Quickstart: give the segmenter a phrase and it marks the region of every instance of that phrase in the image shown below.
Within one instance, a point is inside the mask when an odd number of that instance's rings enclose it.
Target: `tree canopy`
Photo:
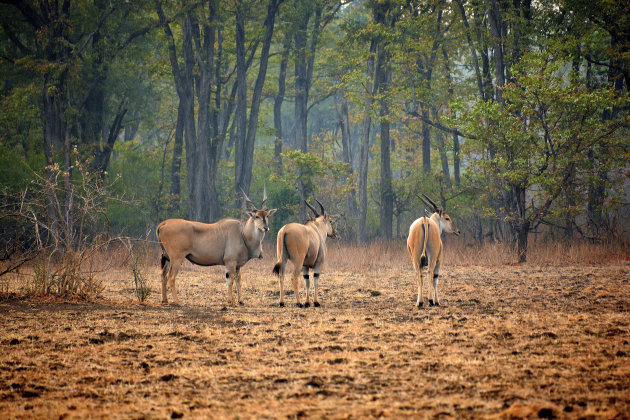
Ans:
[[[241,214],[240,190],[256,200],[267,186],[270,205],[278,208],[271,233],[287,222],[306,217],[303,199],[318,198],[335,217],[337,229],[345,240],[391,239],[405,235],[410,222],[425,213],[417,194],[431,195],[450,211],[470,240],[499,239],[516,246],[519,261],[525,261],[530,233],[542,231],[557,238],[595,240],[629,238],[628,201],[630,46],[630,6],[626,1],[436,0],[306,0],[87,1],[72,0],[52,1],[0,0],[1,45],[0,184],[6,197],[28,188],[32,180],[44,178],[60,187],[47,191],[49,226],[63,225],[53,202],[70,212],[84,172],[74,171],[73,153],[120,199],[107,205],[108,228],[131,235],[143,235],[166,217],[182,217],[205,222]],[[11,222],[2,222],[2,234],[11,235]]]

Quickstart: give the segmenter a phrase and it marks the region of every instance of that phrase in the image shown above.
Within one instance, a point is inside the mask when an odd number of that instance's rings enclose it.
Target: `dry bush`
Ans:
[[[56,165],[48,166],[44,175],[34,174],[35,178],[27,188],[16,194],[2,192],[3,204],[0,210],[0,218],[13,221],[20,226],[29,226],[30,243],[35,245],[37,256],[33,263],[32,277],[22,284],[22,292],[26,294],[50,294],[65,297],[91,298],[100,294],[102,287],[95,275],[98,271],[107,270],[106,266],[97,264],[96,256],[107,250],[109,244],[120,239],[110,237],[107,231],[106,203],[112,199],[110,192],[99,175],[89,173],[85,164],[80,161],[78,153],[74,149],[75,164],[63,169]],[[6,270],[0,274],[7,274],[13,270]]]
[[[148,268],[150,264],[147,257],[153,254],[150,248],[150,244],[147,240],[142,241],[138,241],[133,245],[130,239],[126,244],[130,255],[129,262],[134,281],[134,287],[135,295],[139,302],[145,302],[152,292],[152,290],[148,283],[149,273]]]
[[[333,241],[328,241],[328,249],[327,264],[329,269],[343,271],[354,271],[395,269],[411,267],[405,239],[386,242],[375,242],[363,245],[357,244],[345,244]],[[586,242],[577,242],[570,244],[562,242],[531,244],[528,253],[528,264],[557,266],[616,263],[630,260],[630,251],[621,245],[611,244],[594,244]],[[447,238],[444,254],[444,265],[449,266],[468,266],[472,265],[487,266],[499,266],[516,263],[518,259],[515,249],[506,244],[497,242],[486,243],[481,245],[466,243],[456,238]]]

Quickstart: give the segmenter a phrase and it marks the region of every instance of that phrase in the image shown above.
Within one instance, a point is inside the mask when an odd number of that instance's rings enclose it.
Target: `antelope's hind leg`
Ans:
[[[302,267],[302,273],[303,275],[306,292],[306,300],[304,304],[305,307],[310,307],[312,298],[311,297],[311,293],[310,282],[309,271],[308,267]]]
[[[279,304],[280,308],[285,306],[284,299],[284,275],[286,266],[286,262],[283,261],[280,266],[279,274],[278,279],[279,277],[280,289],[280,300]]]
[[[167,280],[168,282],[167,273],[169,272],[171,263],[170,264],[170,260],[166,259],[164,261],[164,265],[162,268],[161,277],[162,277],[161,281],[162,291],[162,304],[166,304],[168,303],[167,292]]]
[[[423,284],[422,269],[420,268],[421,269],[416,269],[416,273],[417,293],[417,299],[416,306],[420,309],[423,305]]]
[[[438,286],[440,267],[438,266],[437,265],[433,271],[432,279],[433,287],[433,300],[431,303],[436,306],[440,306],[440,303],[438,295]]]
[[[321,306],[318,300],[318,286],[320,271],[319,272],[319,267],[315,267],[313,271],[314,294],[314,300],[313,304],[316,308]]]
[[[301,308],[303,306],[301,302],[299,290],[299,277],[301,273],[302,264],[303,258],[302,258],[299,263],[295,263],[294,266],[292,278],[292,283],[295,295],[296,301],[296,306]]]
[[[163,303],[168,303],[166,297],[166,287],[170,288],[173,298],[173,305],[179,305],[179,301],[176,289],[175,282],[175,278],[181,266],[182,260],[170,260],[170,266],[165,278],[163,278]],[[166,279],[166,284],[164,283]]]

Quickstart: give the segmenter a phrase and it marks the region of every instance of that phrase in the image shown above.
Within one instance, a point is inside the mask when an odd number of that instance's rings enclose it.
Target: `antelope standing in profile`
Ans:
[[[423,302],[423,285],[422,268],[427,265],[429,279],[433,279],[432,286],[432,291],[429,292],[429,304],[439,306],[438,287],[438,280],[443,254],[443,244],[441,238],[442,232],[451,233],[457,235],[460,233],[456,227],[452,219],[428,197],[423,194],[423,197],[417,196],[428,206],[434,209],[434,213],[429,217],[422,217],[416,220],[411,224],[407,241],[407,248],[412,260],[413,265],[416,272],[416,277],[418,288],[417,306],[422,308]]]
[[[208,224],[180,219],[169,219],[162,222],[157,226],[156,234],[162,250],[161,264],[162,270],[162,303],[167,304],[167,284],[171,291],[174,303],[179,304],[175,284],[175,278],[185,258],[192,263],[203,266],[224,265],[226,272],[229,304],[235,305],[232,288],[236,286],[238,303],[242,305],[240,269],[251,259],[256,258],[263,259],[262,242],[265,234],[268,230],[268,218],[275,213],[276,209],[267,210],[266,204],[267,198],[265,189],[261,209],[257,209],[251,200],[242,192],[244,198],[250,210],[245,213],[250,217],[246,222],[234,219],[222,219],[215,223]]]
[[[326,237],[336,238],[337,234],[332,225],[332,220],[327,214],[322,204],[316,200],[322,210],[320,214],[305,200],[306,204],[316,216],[304,224],[290,223],[282,227],[277,236],[277,260],[272,272],[279,277],[280,287],[280,306],[284,307],[284,290],[283,285],[285,269],[289,260],[293,265],[292,282],[296,299],[296,306],[302,307],[299,291],[299,276],[302,271],[307,294],[304,306],[308,308],[311,304],[311,297],[309,273],[309,269],[313,269],[314,289],[313,305],[319,308],[318,293],[318,284],[320,272],[326,253]]]

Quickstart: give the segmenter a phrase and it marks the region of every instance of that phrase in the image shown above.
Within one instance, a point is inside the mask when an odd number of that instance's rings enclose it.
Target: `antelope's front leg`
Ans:
[[[233,284],[235,281],[235,276],[233,271],[229,270],[227,271],[226,272],[226,279],[228,291],[228,304],[232,306],[235,306],[233,293]]]
[[[235,277],[237,292],[237,300],[239,305],[244,305],[244,304],[241,297],[241,273],[239,268],[237,268],[236,271]]]

